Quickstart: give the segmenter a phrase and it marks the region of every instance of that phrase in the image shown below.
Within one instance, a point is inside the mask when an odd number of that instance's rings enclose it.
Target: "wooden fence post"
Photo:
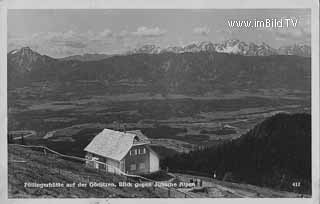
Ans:
[[[22,133],[21,138],[21,144],[24,145],[24,137]]]

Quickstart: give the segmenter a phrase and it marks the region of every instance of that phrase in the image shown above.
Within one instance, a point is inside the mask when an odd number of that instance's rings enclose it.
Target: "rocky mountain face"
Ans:
[[[28,47],[23,47],[23,48],[9,52],[7,55],[7,64],[8,86],[9,88],[23,85],[27,85],[34,81],[56,80],[60,78],[62,74],[61,72],[67,72],[69,67],[71,67],[78,63],[75,61],[61,61],[57,59],[44,55],[42,55]],[[56,68],[60,66],[60,69]]]
[[[246,56],[264,56],[277,55],[277,53],[276,49],[275,49],[264,43],[263,43],[259,45],[252,43],[247,44],[247,43],[239,41],[240,40],[231,40],[227,41],[223,42],[225,43],[217,44],[215,46],[215,50],[218,52],[230,53],[234,54],[238,54]]]
[[[250,43],[246,43],[239,40],[229,40],[219,43],[214,43],[207,41],[197,43],[193,43],[182,47],[176,46],[164,48],[154,45],[145,45],[141,47],[128,52],[127,54],[157,54],[167,52],[179,53],[190,52],[217,52],[222,53],[237,54],[247,56],[259,56],[282,55],[294,55],[306,57],[311,57],[311,50],[310,46],[305,45],[301,44],[297,44],[290,46],[281,47],[278,49],[273,48],[265,43],[260,44]]]
[[[303,44],[297,44],[290,46],[286,46],[279,48],[279,49],[278,53],[284,55],[294,55],[306,57],[311,57],[311,47]]]
[[[206,92],[218,89],[226,89],[231,90],[236,89],[281,88],[310,90],[311,71],[310,58],[296,56],[282,55],[260,56],[246,56],[207,51],[187,52],[178,53],[172,52],[161,52],[157,54],[145,54],[143,53],[110,57],[106,59],[93,61],[65,60],[54,59],[31,50],[30,48],[24,48],[8,52],[8,83],[9,87],[14,87],[36,81],[69,82],[73,82],[81,80],[100,81],[104,84],[109,84],[99,88],[106,89],[111,85],[126,82],[124,86],[129,86],[134,91],[138,91],[139,87],[135,85],[138,81],[144,89],[144,91],[162,93],[204,94]],[[259,53],[265,50],[272,52],[267,46],[263,48],[256,47],[255,52]],[[245,50],[246,46],[244,44],[233,42],[240,50]],[[202,43],[200,49],[212,49],[210,44]],[[192,50],[196,50],[200,47],[191,45],[185,49]],[[156,47],[146,47],[146,50],[155,50]],[[225,46],[233,45],[231,42]]]
[[[25,72],[29,72],[37,66],[45,66],[49,63],[55,61],[54,59],[49,57],[45,55],[41,55],[28,47],[24,47],[19,50],[14,50],[8,53],[8,64],[12,65],[16,70],[23,73]]]
[[[20,49],[11,51],[7,55],[7,63],[8,85],[9,89],[13,83],[15,87],[17,85],[23,84],[30,78],[32,78],[32,74],[30,73],[34,73],[38,72],[35,70],[43,70],[50,66],[50,65],[56,61],[56,60],[52,58],[45,55],[41,55],[28,47],[24,47]],[[43,71],[38,71],[41,72]]]

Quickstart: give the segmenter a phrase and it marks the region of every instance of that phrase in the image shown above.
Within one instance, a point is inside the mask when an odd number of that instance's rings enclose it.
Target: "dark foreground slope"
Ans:
[[[84,168],[83,164],[58,158],[51,154],[38,151],[31,150],[27,148],[9,145],[8,184],[8,192],[9,198],[110,198],[147,198],[151,197],[172,198],[184,198],[185,194],[174,188],[170,188],[170,192],[168,195],[168,189],[164,188],[140,187],[141,188],[125,187],[77,187],[78,183],[100,182],[107,183],[116,183],[120,181],[139,182],[124,177],[97,171],[92,169]],[[213,179],[206,177],[197,176],[185,174],[170,174],[176,177],[173,181],[189,182],[190,179],[199,178],[203,180],[203,188],[197,187],[193,189],[184,187],[184,191],[187,191],[188,197],[201,198],[209,197],[216,198],[261,197],[284,197],[288,198],[301,197],[301,194],[275,190],[246,184],[240,184]],[[24,184],[29,183],[59,183],[68,184],[76,183],[75,187],[70,186],[61,188],[51,187],[53,188],[41,188],[25,187]],[[152,175],[144,175],[156,180],[167,179],[162,177],[164,172],[160,172]],[[309,197],[307,194],[302,196]]]
[[[297,191],[307,193],[311,193],[311,116],[308,114],[278,114],[265,120],[239,139],[224,144],[216,148],[211,148],[200,151],[192,152],[188,154],[183,154],[168,158],[163,161],[162,166],[168,166],[173,170],[181,170],[181,169],[212,174],[216,172],[218,178],[238,182],[248,183],[262,186],[266,186],[278,189],[292,191]],[[298,182],[299,187],[292,187],[292,182]]]
[[[160,188],[153,191],[149,188],[136,188],[104,187],[77,187],[51,188],[37,188],[25,187],[23,183],[50,183],[48,182],[55,183],[72,184],[74,181],[76,184],[81,182],[84,183],[94,182],[99,183],[113,183],[117,184],[121,181],[129,181],[125,177],[96,171],[91,169],[85,168],[83,164],[78,162],[68,161],[57,157],[52,154],[45,154],[42,152],[15,146],[9,146],[8,151],[8,194],[9,198],[73,198],[106,198],[111,197],[124,198],[141,197],[145,198],[154,197],[163,197],[167,193],[166,191],[162,192]]]

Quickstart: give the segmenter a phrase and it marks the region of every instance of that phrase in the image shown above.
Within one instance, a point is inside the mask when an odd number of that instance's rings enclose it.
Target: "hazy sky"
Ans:
[[[8,51],[24,46],[28,46],[42,54],[46,54],[55,57],[62,57],[76,54],[91,53],[104,53],[108,54],[117,53],[121,53],[145,44],[155,44],[161,47],[174,46],[180,46],[195,42],[205,41],[218,42],[230,39],[238,39],[247,42],[261,43],[264,42],[275,48],[284,45],[288,45],[296,43],[301,43],[310,44],[311,39],[310,16],[309,10],[285,10],[281,9],[265,10],[258,9],[244,10],[235,9],[229,10],[218,10],[8,10]],[[228,20],[264,20],[268,18],[273,19],[290,18],[298,20],[297,27],[281,28],[230,28],[228,25]]]

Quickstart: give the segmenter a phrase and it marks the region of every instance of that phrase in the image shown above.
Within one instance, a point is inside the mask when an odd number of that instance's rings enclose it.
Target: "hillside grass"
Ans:
[[[52,182],[59,183],[76,183],[101,182],[108,183],[112,182],[116,184],[121,181],[127,181],[134,182],[134,181],[118,175],[108,174],[92,169],[86,168],[83,163],[61,159],[54,155],[17,146],[8,146],[8,198],[56,198],[106,198],[115,197],[126,198],[139,197],[143,198],[156,197],[165,197],[166,192],[159,189],[153,190],[149,188],[97,187],[86,187],[43,188],[25,188],[23,183],[27,182],[46,183]]]

